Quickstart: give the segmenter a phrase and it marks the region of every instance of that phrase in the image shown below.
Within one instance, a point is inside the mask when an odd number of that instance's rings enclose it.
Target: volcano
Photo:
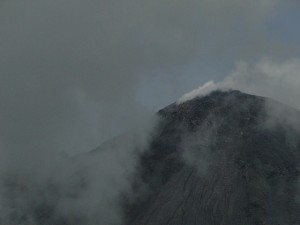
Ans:
[[[157,113],[156,125],[145,144],[139,136],[128,132],[103,144],[98,148],[90,152],[70,157],[64,155],[55,157],[55,168],[36,174],[38,175],[17,172],[4,174],[0,179],[0,196],[1,200],[0,224],[7,225],[300,225],[300,176],[299,172],[300,150],[300,111],[267,98],[252,95],[232,90],[226,91],[215,91],[205,96],[195,98],[185,102],[171,104]]]
[[[133,200],[129,201],[124,200],[124,216],[126,225],[295,225],[300,224],[299,164],[300,154],[300,113],[294,109],[272,100],[232,90],[227,91],[215,91],[206,96],[196,98],[180,104],[175,103],[159,111],[160,122],[153,136],[149,149],[140,155],[140,161],[132,187],[137,196]]]

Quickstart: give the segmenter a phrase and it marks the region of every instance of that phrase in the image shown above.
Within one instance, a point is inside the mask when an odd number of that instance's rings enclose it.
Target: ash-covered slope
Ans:
[[[295,110],[264,98],[233,91],[222,92],[216,91],[205,97],[197,98],[179,105],[173,104],[160,111],[161,123],[151,143],[149,150],[142,154],[136,181],[133,185],[134,191],[139,196],[129,203],[124,204],[126,225],[295,225],[300,224],[299,171],[300,147],[299,142],[300,138],[298,125],[286,122],[292,115],[294,123],[300,121],[300,114]],[[287,118],[272,117],[272,111],[265,106],[270,103],[281,109],[281,114]]]

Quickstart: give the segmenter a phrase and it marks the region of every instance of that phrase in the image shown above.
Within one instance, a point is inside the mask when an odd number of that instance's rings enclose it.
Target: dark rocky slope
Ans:
[[[0,176],[0,225],[121,225],[120,211],[123,211],[124,225],[300,225],[300,184],[299,175],[300,141],[300,113],[296,110],[271,100],[235,91],[216,91],[207,96],[194,99],[179,105],[173,104],[158,112],[159,122],[146,151],[139,151],[146,145],[140,144],[138,136],[126,134],[109,141],[88,154],[84,154],[73,157],[56,156],[54,168],[35,174],[12,171],[17,173],[5,173]],[[123,194],[119,193],[129,189],[132,181],[132,191]],[[137,169],[136,152],[141,152],[138,159]],[[120,209],[120,194],[123,203]]]
[[[205,97],[197,98],[179,105],[173,104],[160,111],[161,122],[148,150],[142,155],[136,179],[133,185],[134,192],[139,194],[134,201],[124,204],[126,225],[295,225],[300,224],[299,171],[300,146],[299,142],[300,138],[298,127],[270,117],[265,106],[267,99],[235,91],[220,92],[216,91]],[[271,103],[284,109],[282,115],[288,117],[292,115],[296,121],[300,121],[300,114],[295,110],[274,102]]]

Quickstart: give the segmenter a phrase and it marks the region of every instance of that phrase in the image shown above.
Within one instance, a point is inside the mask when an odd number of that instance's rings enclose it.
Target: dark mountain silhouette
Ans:
[[[130,201],[124,198],[125,225],[296,225],[300,224],[299,172],[300,142],[299,128],[296,124],[287,123],[284,118],[272,118],[266,108],[266,103],[270,102],[281,109],[282,115],[287,118],[293,116],[295,121],[300,121],[300,113],[296,110],[265,98],[242,93],[238,91],[216,91],[207,96],[196,98],[178,105],[173,104],[157,112],[161,121],[151,142],[149,149],[141,155],[139,166],[133,185],[134,192],[139,193],[135,199]]]
[[[133,140],[137,137],[128,133],[111,140],[89,153],[70,157],[64,156],[56,158],[54,167],[38,176],[18,172],[5,174],[0,179],[0,225],[152,225],[300,225],[300,186],[299,171],[300,149],[300,112],[292,108],[272,100],[235,91],[216,91],[206,96],[196,98],[178,105],[174,103],[158,112],[159,121],[152,134],[149,144],[143,151],[134,148],[145,148],[137,144],[141,140]],[[138,163],[136,168],[136,153],[138,153]],[[121,213],[124,218],[119,218]],[[123,219],[123,223],[117,222]]]

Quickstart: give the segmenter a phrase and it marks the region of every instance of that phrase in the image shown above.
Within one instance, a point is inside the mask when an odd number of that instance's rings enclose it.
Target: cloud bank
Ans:
[[[214,63],[221,62],[221,66],[237,59],[252,60],[261,55],[283,56],[285,51],[294,52],[295,48],[269,38],[265,28],[268,21],[275,16],[281,4],[275,0],[247,0],[242,2],[237,0],[213,1],[204,0],[172,1],[140,1],[130,0],[113,2],[90,0],[86,1],[76,0],[37,0],[17,1],[3,1],[1,5],[0,26],[3,33],[0,43],[1,79],[1,128],[0,133],[7,145],[13,145],[13,149],[26,145],[44,147],[52,145],[58,149],[78,152],[95,147],[105,140],[125,130],[127,126],[136,122],[136,118],[143,118],[147,111],[138,101],[146,102],[153,97],[153,92],[159,93],[165,105],[177,98],[179,90],[183,91],[191,87],[183,85],[182,81],[195,79],[206,80],[209,75],[199,75],[195,78],[184,75],[189,64],[199,64],[203,61],[212,63],[208,67],[214,67]],[[167,80],[162,87],[152,86],[152,92],[142,99],[137,100],[140,89],[144,90],[149,84],[142,81],[158,77],[158,81]],[[152,114],[158,108],[150,110]]]
[[[249,61],[251,66],[238,66],[236,73],[241,75],[231,75],[225,83],[234,83],[247,84],[242,79],[244,68],[249,72],[255,74],[251,62],[264,55],[271,55],[272,59],[283,58],[298,53],[299,49],[283,41],[271,38],[267,28],[269,23],[281,9],[282,3],[276,0],[225,0],[180,1],[158,0],[149,1],[125,0],[121,1],[95,0],[15,0],[0,2],[0,26],[1,30],[0,49],[0,135],[1,215],[1,220],[8,224],[16,224],[15,218],[24,221],[24,225],[42,222],[35,217],[46,212],[57,216],[48,221],[74,224],[73,220],[63,221],[64,214],[75,215],[84,209],[87,214],[82,215],[83,220],[77,223],[106,225],[117,223],[122,219],[116,201],[120,192],[128,187],[129,179],[124,179],[135,166],[135,154],[131,143],[124,144],[121,149],[114,147],[109,152],[118,151],[81,162],[67,160],[65,154],[73,155],[88,151],[108,139],[124,132],[130,127],[141,126],[141,130],[147,129],[148,125],[140,121],[147,121],[156,109],[140,104],[152,99],[156,108],[160,99],[170,102],[190,86],[181,81],[192,80],[189,82],[210,80],[210,74],[199,75],[203,64],[209,62],[207,67],[213,67],[217,63],[220,70],[237,60]],[[191,64],[196,65],[197,77],[185,75]],[[149,86],[148,82],[153,76],[159,84],[163,80],[168,81],[161,85]],[[139,90],[143,91],[148,88],[152,90],[149,95],[139,99]],[[219,82],[208,84],[202,94]],[[135,137],[133,143],[139,142],[142,138]],[[47,203],[48,207],[41,209],[42,203]],[[57,213],[49,213],[57,209],[64,209]],[[222,79],[224,75],[216,75],[215,78]],[[153,92],[158,93],[158,97],[153,97]],[[110,214],[106,207],[111,207]]]
[[[145,125],[136,130],[133,130],[102,145],[98,148],[87,154],[83,154],[71,157],[61,154],[52,152],[43,158],[42,156],[29,155],[31,158],[19,160],[5,157],[5,164],[1,164],[0,177],[0,223],[10,225],[51,225],[55,224],[74,225],[118,225],[122,224],[123,215],[122,208],[122,194],[126,193],[131,196],[135,196],[131,189],[131,181],[135,173],[139,155],[147,148],[151,134],[156,124],[155,117],[145,130]],[[4,156],[1,148],[1,160]]]

